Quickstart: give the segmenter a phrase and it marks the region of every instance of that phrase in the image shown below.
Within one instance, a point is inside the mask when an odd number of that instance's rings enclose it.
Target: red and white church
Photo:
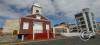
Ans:
[[[38,4],[40,3],[34,3],[32,6],[32,14],[24,17],[21,17],[20,22],[20,28],[18,38],[22,40],[31,40],[44,39],[49,39],[54,38],[53,32],[51,28],[51,24],[49,20],[43,16],[42,15],[42,7]]]

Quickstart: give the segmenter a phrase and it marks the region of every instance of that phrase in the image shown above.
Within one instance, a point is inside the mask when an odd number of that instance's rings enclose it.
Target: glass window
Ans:
[[[86,28],[86,25],[83,25],[80,27],[85,28]]]
[[[85,24],[84,20],[82,23],[81,21],[81,24]]]
[[[49,24],[46,24],[46,30],[49,30]]]
[[[29,23],[28,22],[24,22],[23,25],[23,29],[28,29],[29,27]]]
[[[38,22],[34,22],[33,25],[33,32],[36,33],[42,33],[43,31],[43,27],[42,23]]]

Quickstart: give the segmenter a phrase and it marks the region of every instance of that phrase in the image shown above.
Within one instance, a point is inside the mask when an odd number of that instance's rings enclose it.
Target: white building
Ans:
[[[79,32],[78,28],[76,24],[69,24],[70,32]]]
[[[18,34],[19,32],[19,26],[20,28],[19,21],[20,23],[19,19],[7,19],[5,22],[4,26],[3,27],[3,34]]]
[[[64,22],[61,23],[56,25],[55,25],[53,30],[56,30],[54,31],[55,33],[56,34],[67,33],[69,33],[70,32],[68,24],[67,24]]]
[[[94,13],[88,8],[83,9],[80,13],[79,13],[75,15],[76,21],[77,21],[78,29],[82,31],[93,31],[93,33],[96,29],[96,22],[94,17]]]

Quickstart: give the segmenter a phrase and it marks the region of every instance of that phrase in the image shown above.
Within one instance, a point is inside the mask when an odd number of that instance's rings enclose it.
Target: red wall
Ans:
[[[33,40],[33,35],[31,34],[26,35],[24,36],[24,40]]]
[[[34,36],[34,38],[35,40],[40,39],[40,40],[43,39],[48,39],[48,34],[46,33],[36,33]],[[33,35],[31,34],[26,35],[24,36],[24,40],[33,40]],[[53,33],[49,33],[49,39],[53,38]]]
[[[50,26],[50,30],[52,30],[51,27],[50,21],[49,21],[44,17],[40,15],[42,18],[41,20],[35,19],[36,18],[35,15],[30,15],[32,16],[27,16],[28,18],[23,17],[21,18],[20,27],[20,32],[18,33],[26,35],[24,37],[25,40],[33,40],[33,30],[34,32],[33,27],[33,23],[35,22],[39,22],[43,23],[43,33],[35,33],[35,34],[34,38],[37,39],[48,39],[48,38],[47,34],[48,36],[46,28],[46,24],[49,24]],[[29,29],[23,29],[23,22],[28,22],[29,24]],[[49,31],[49,38],[53,38],[53,34],[52,31]]]
[[[48,39],[47,33],[36,33],[34,38],[37,39]]]
[[[49,39],[54,38],[53,35],[53,33],[49,33],[49,38],[51,38]]]

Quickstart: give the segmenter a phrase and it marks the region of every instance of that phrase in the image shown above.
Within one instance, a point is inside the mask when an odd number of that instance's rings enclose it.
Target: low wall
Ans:
[[[74,36],[80,36],[80,33],[61,33],[61,35],[69,37]]]

